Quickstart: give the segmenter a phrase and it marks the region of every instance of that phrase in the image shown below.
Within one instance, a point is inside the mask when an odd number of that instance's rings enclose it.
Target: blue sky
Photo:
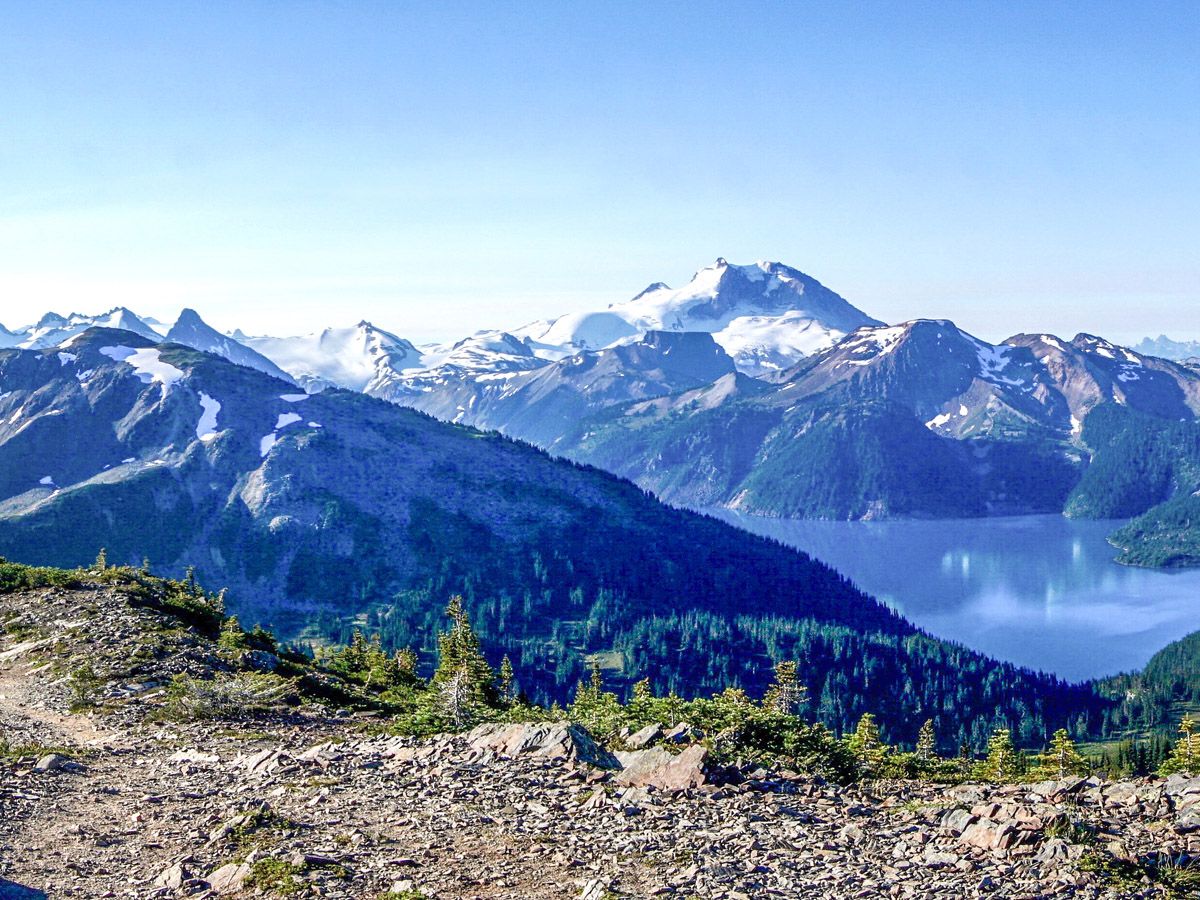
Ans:
[[[0,40],[0,323],[19,326],[46,309],[98,311],[119,303],[159,316],[193,304],[217,327],[296,332],[365,318],[417,340],[441,339],[626,299],[654,280],[680,284],[713,258],[782,260],[813,275],[877,318],[947,316],[986,338],[1019,331],[1094,331],[1124,340],[1159,331],[1200,338],[1200,3],[496,3],[242,2],[7,3]]]

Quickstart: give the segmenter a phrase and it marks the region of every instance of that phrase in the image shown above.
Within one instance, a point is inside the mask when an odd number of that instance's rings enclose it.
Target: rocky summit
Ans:
[[[458,734],[421,738],[393,734],[384,715],[301,698],[275,711],[190,719],[163,715],[173,679],[230,677],[283,665],[277,656],[257,649],[224,654],[192,623],[187,603],[124,590],[97,579],[97,583],[11,592],[0,597],[0,897],[312,897],[402,900],[469,898],[774,897],[1188,897],[1187,863],[1200,855],[1200,778],[1178,777],[1109,782],[1088,777],[1010,786],[866,780],[846,787],[809,774],[714,758],[688,726],[647,728],[606,748],[578,725],[563,722],[487,723]],[[112,681],[97,673],[119,670],[125,674]]]

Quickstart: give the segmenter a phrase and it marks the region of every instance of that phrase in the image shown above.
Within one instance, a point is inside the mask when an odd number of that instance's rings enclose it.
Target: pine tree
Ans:
[[[988,742],[986,758],[975,767],[975,776],[981,779],[997,783],[1012,782],[1021,770],[1017,752],[1013,744],[1010,729],[1001,728],[995,730]]]
[[[775,667],[775,681],[764,698],[764,706],[780,714],[792,716],[797,715],[804,701],[807,688],[799,682],[796,663],[791,661],[781,661]]]
[[[105,548],[100,548],[96,557],[93,568],[97,570],[104,571],[107,567],[107,554]]]
[[[937,740],[932,719],[926,719],[919,731],[915,751],[916,759],[923,765],[929,765],[937,760]]]
[[[847,747],[858,762],[863,774],[868,776],[878,772],[884,760],[887,750],[880,737],[879,729],[873,714],[865,712],[858,722],[855,732],[847,739]]]
[[[1053,735],[1049,746],[1045,752],[1039,756],[1037,773],[1051,779],[1062,780],[1071,775],[1086,775],[1089,771],[1089,766],[1085,759],[1079,754],[1072,739],[1066,729],[1059,729]],[[1119,759],[1118,766],[1124,768]]]
[[[489,707],[497,704],[495,674],[482,654],[479,639],[471,625],[460,596],[453,596],[445,610],[451,621],[451,629],[439,635],[439,663],[431,683],[440,698],[442,711],[457,729],[466,727]]]
[[[410,648],[406,647],[395,651],[394,658],[397,670],[400,674],[401,678],[405,680],[411,681],[416,679],[419,660],[417,653]]]
[[[1178,773],[1195,774],[1200,772],[1200,735],[1195,734],[1195,724],[1190,715],[1185,713],[1179,728],[1182,736],[1166,758],[1158,770],[1160,774],[1167,775]]]
[[[615,694],[604,691],[603,676],[598,661],[593,660],[591,674],[588,683],[579,680],[574,701],[567,710],[569,719],[582,725],[596,735],[609,735],[617,730],[625,718],[625,712]]]
[[[506,704],[511,704],[515,701],[514,682],[514,671],[509,655],[505,654],[501,662],[499,677],[499,690],[500,700]]]

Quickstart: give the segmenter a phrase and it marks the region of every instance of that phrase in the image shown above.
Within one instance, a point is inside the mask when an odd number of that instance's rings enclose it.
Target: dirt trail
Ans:
[[[57,712],[48,705],[44,696],[45,684],[35,677],[39,667],[28,663],[18,656],[0,662],[0,739],[14,746],[73,747],[89,748],[99,746],[128,746],[128,741],[124,735],[109,728],[100,728],[91,717]]]

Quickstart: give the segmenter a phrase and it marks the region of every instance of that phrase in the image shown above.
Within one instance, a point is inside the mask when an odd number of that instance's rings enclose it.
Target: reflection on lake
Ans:
[[[993,656],[1076,680],[1140,668],[1158,649],[1200,627],[1200,571],[1168,572],[1129,568],[1111,562],[1116,551],[1105,540],[1120,522],[1072,521],[1056,515],[943,521],[839,522],[761,518],[717,509],[708,512],[750,531],[775,538],[821,559],[931,633],[962,643]]]

